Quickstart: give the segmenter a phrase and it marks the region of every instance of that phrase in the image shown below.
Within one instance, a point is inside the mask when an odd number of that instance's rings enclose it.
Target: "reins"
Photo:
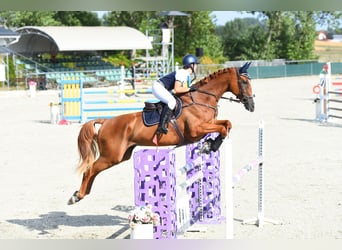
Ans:
[[[189,104],[183,106],[183,108],[185,108],[193,105],[197,105],[206,107],[214,110],[214,116],[216,117],[218,110],[217,105],[215,106],[207,104],[201,103],[195,101],[193,96],[192,93],[193,93],[192,91],[187,93],[191,94],[190,95],[191,101],[193,101]],[[198,92],[206,94],[210,96],[216,97],[215,98],[218,103],[218,101],[219,100],[216,95],[209,92],[202,90],[198,89],[195,91],[194,92]]]
[[[218,102],[219,100],[216,95],[206,91],[199,89],[198,89],[195,91],[202,93],[215,97],[216,101]],[[223,99],[228,100],[232,102],[236,102],[239,103],[242,101],[236,98],[230,97],[226,97],[222,96],[220,99]],[[191,93],[190,96],[192,97]],[[193,98],[192,99],[193,101]]]
[[[234,102],[241,103],[241,100],[237,99],[238,98],[228,97],[223,97],[222,95],[221,99],[230,100],[228,101]]]
[[[239,93],[242,97],[241,99],[233,97],[227,97],[221,96],[219,99],[215,94],[199,89],[197,89],[196,92],[198,92],[215,97],[217,103],[219,100],[220,99],[229,100],[230,102],[234,102],[241,103],[241,101],[244,97],[243,94],[243,90],[242,86],[243,82],[242,81],[238,70],[236,70],[237,77],[238,79]],[[217,110],[217,105],[216,107],[209,105],[195,102],[191,92],[190,91],[190,96],[193,103],[186,106],[189,106],[195,104],[208,107],[214,109],[216,112]],[[248,95],[246,98],[253,98],[253,95],[252,97],[248,97]]]
[[[235,97],[225,97],[223,96],[219,97],[214,94],[204,90],[198,88],[198,89],[192,91],[186,92],[190,94],[191,103],[183,106],[183,108],[189,107],[193,105],[197,105],[208,108],[214,110],[214,117],[216,117],[218,113],[218,103],[220,99],[222,99],[227,100],[231,102],[242,103],[246,106],[250,99],[254,97],[254,95],[250,96],[246,96],[245,93],[244,84],[246,83],[244,79],[241,78],[241,75],[243,75],[249,79],[247,72],[241,72],[240,73],[238,69],[235,69],[239,90],[239,94]],[[208,105],[210,104],[196,102],[194,97],[193,96],[193,92],[197,92],[200,93],[214,97],[216,101],[216,105]]]

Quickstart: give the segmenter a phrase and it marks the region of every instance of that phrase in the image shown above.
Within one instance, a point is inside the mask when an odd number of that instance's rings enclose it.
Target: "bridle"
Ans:
[[[246,95],[246,87],[248,84],[248,80],[250,80],[251,79],[248,73],[242,73],[240,74],[238,69],[235,69],[236,71],[237,76],[238,80],[239,94],[235,97],[237,98],[229,97],[225,97],[223,96],[219,98],[214,94],[206,91],[204,90],[198,89],[194,92],[197,92],[212,96],[216,99],[216,103],[217,102],[221,99],[230,100],[228,101],[246,104],[251,99],[255,97],[255,95],[250,96]],[[183,107],[185,107],[190,106],[195,104],[198,105],[207,107],[214,110],[216,115],[217,111],[217,105],[215,106],[210,105],[196,102],[193,97],[192,92],[189,92],[192,103],[189,104]],[[248,79],[244,81],[244,79],[240,77],[243,76]]]
[[[236,72],[238,80],[239,94],[237,95],[237,99],[231,99],[223,97],[221,98],[232,100],[230,101],[240,102],[244,104],[248,103],[250,99],[254,98],[255,96],[256,95],[248,96],[246,93],[246,86],[248,85],[248,81],[251,80],[250,75],[249,77],[248,73],[241,73],[241,75],[237,69],[236,68]],[[244,79],[240,77],[243,76],[248,79],[246,80],[244,80]]]

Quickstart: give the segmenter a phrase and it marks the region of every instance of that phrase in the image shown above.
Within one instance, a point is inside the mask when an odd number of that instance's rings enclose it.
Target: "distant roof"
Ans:
[[[11,43],[15,42],[19,37],[20,35],[17,33],[11,30],[7,29],[3,27],[0,27],[0,46],[6,46]]]
[[[27,54],[64,51],[91,51],[114,50],[152,49],[152,45],[147,36],[146,36],[141,32],[133,28],[124,26],[115,27],[101,26],[38,26],[26,26],[16,30],[21,36],[18,42],[10,46],[11,49],[18,53]]]

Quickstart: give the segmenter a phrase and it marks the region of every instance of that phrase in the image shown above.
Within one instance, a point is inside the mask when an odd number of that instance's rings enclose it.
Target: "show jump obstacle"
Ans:
[[[264,153],[264,122],[260,120],[259,124],[258,139],[258,157],[254,160],[250,162],[244,167],[237,172],[236,174],[232,174],[233,165],[232,148],[232,139],[227,139],[225,143],[225,158],[226,168],[225,166],[226,174],[225,172],[226,178],[226,239],[233,239],[234,237],[233,222],[234,224],[233,213],[233,187],[249,172],[255,168],[258,168],[258,212],[256,218],[248,219],[242,221],[242,224],[254,224],[258,226],[258,227],[262,227],[266,222],[274,224],[281,224],[281,222],[275,220],[269,219],[264,217]]]
[[[313,88],[319,89],[313,92],[317,94],[316,103],[316,119],[320,122],[329,122],[335,119],[342,119],[342,79],[337,79],[333,81],[331,75],[331,64],[327,62],[327,72],[324,74],[320,73],[320,83]]]
[[[130,90],[118,89],[104,89],[100,88],[88,89],[84,89],[83,86],[82,80],[61,80],[61,118],[70,121],[83,123],[89,120],[100,118],[110,118],[125,113],[141,111],[144,106],[144,102],[157,102],[156,98],[152,99],[137,97],[123,98],[124,94],[128,93],[131,94],[133,90],[137,94],[150,94],[152,93],[151,89]]]
[[[152,204],[154,212],[160,214],[161,222],[159,226],[154,227],[154,239],[171,239],[184,232],[194,223],[204,224],[221,223],[223,220],[221,213],[221,185],[220,170],[221,166],[220,159],[220,151],[203,154],[200,153],[203,143],[209,138],[215,138],[218,134],[209,134],[197,144],[186,145],[186,165],[177,169],[175,150],[162,148],[156,149],[143,149],[135,152],[134,157],[134,167],[135,205],[139,206],[148,204]],[[263,135],[264,127],[262,121],[259,126],[259,133],[258,158],[249,163],[234,175],[232,175],[232,162],[231,139],[226,139],[224,155],[226,156],[224,169],[225,167],[226,218],[226,239],[233,239],[233,186],[237,184],[240,179],[254,168],[258,167],[258,218],[242,221],[246,224],[253,223],[260,227],[266,222],[277,224],[280,222],[264,218],[264,205],[263,190],[264,186],[263,167],[263,154],[264,152]],[[185,180],[181,180],[183,174],[186,174]]]
[[[175,150],[162,148],[158,149],[142,149],[134,153],[135,189],[135,205],[138,206],[149,204],[153,204],[153,210],[159,214],[161,219],[159,226],[154,227],[154,239],[169,239],[176,238],[178,234],[184,232],[188,227],[196,222],[201,223],[219,223],[221,220],[221,208],[220,204],[221,200],[220,187],[220,165],[219,161],[220,155],[219,151],[208,154],[208,155],[198,153],[204,140],[198,143],[186,146],[186,165],[178,169],[176,167],[176,154]],[[178,183],[183,174],[187,174],[183,178],[184,182]],[[214,134],[209,134],[206,138],[211,138]]]

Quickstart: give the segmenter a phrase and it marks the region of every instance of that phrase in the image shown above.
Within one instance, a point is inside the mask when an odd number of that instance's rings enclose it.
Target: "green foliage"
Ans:
[[[248,60],[259,59],[261,54],[263,50],[262,46],[265,39],[265,33],[263,25],[256,19],[247,18],[245,19],[235,19],[234,21],[226,23],[226,25],[218,28],[218,34],[222,37],[222,41],[224,50],[224,55],[230,60]]]
[[[174,50],[175,58],[181,58],[186,54],[190,53],[195,54],[197,48],[203,48],[205,55],[222,61],[223,56],[221,42],[215,31],[215,26],[211,20],[209,11],[186,12],[191,15],[190,17],[182,16],[176,16],[168,17],[160,16],[159,12],[153,11],[148,12],[134,11],[114,11],[104,16],[104,25],[122,26],[129,26],[137,29],[144,33],[148,30],[153,30],[160,29],[160,23],[165,22],[174,27]]]
[[[314,43],[316,39],[316,32],[314,19],[312,18],[313,12],[295,12],[293,14],[298,22],[296,23],[290,23],[288,29],[291,27],[292,32],[291,36],[292,40],[287,43],[283,43],[284,45],[287,44],[287,45],[283,51],[285,58],[292,60],[302,60],[313,59],[315,58],[314,51]],[[290,15],[289,20],[293,19]]]
[[[66,26],[100,26],[101,22],[98,17],[96,13],[84,11],[59,11],[55,13],[54,18],[57,21]]]
[[[153,11],[144,12],[140,11],[113,11],[109,13],[105,15],[104,14],[103,21],[104,25],[109,26],[126,26],[135,28],[145,34],[146,30],[151,28],[152,27],[159,28],[159,25],[161,21],[161,17],[157,15],[157,12]]]
[[[322,26],[327,26],[328,31],[331,32],[338,34],[341,34],[337,32],[340,30],[341,30],[341,25],[342,25],[341,21],[342,15],[342,11],[314,11],[313,13],[313,17],[317,24],[321,25]]]
[[[113,11],[103,16],[103,24],[106,26],[126,26],[134,28],[140,31],[144,34],[146,34],[146,31],[154,27],[158,29],[161,22],[161,17],[154,11],[145,12],[139,11]],[[137,51],[136,57],[145,55],[145,51]],[[128,55],[126,56],[130,57],[133,55]]]
[[[194,12],[186,12],[192,16],[188,17],[181,16],[179,17],[175,17],[174,23],[175,29],[175,55],[180,57],[186,54],[190,53],[195,54],[197,48],[203,48],[204,56],[210,57],[214,61],[218,62],[223,60],[222,46],[221,39],[216,32],[215,26],[212,21],[210,15],[210,11],[198,11]]]
[[[267,34],[268,38],[265,49],[268,53],[266,56],[267,59],[282,58],[289,60],[305,60],[314,59],[314,44],[316,37],[316,23],[314,17],[314,13],[310,11],[296,11],[292,12],[263,12],[269,18]]]
[[[9,27],[37,26],[57,26],[61,25],[70,26],[98,26],[102,24],[98,17],[96,13],[84,11],[0,11],[0,19],[4,23]]]
[[[108,62],[117,67],[124,65],[126,67],[130,67],[131,65],[131,61],[125,53],[115,53],[117,54],[113,54],[105,58],[104,57],[104,61]]]
[[[341,16],[341,12],[325,12],[303,11],[263,11],[261,12],[252,12],[258,15],[258,19],[248,18],[240,19],[236,19],[230,22],[227,22],[225,26],[217,27],[217,32],[221,38],[224,50],[224,55],[231,60],[248,60],[259,59],[270,60],[280,58],[290,60],[305,60],[316,59],[314,52],[314,44],[316,37],[316,23],[324,24],[325,23],[336,24],[336,22]]]
[[[98,25],[115,26],[127,26],[135,28],[144,33],[148,30],[160,30],[160,23],[166,22],[174,27],[174,50],[175,62],[181,62],[181,58],[188,53],[196,54],[196,48],[202,48],[204,53],[205,61],[216,63],[221,63],[227,60],[256,60],[260,59],[271,60],[277,58],[292,60],[305,60],[317,58],[314,54],[314,43],[316,36],[316,24],[327,25],[329,33],[342,33],[340,26],[342,11],[269,11],[253,12],[258,18],[236,19],[227,23],[223,26],[215,27],[209,11],[188,11],[189,16],[162,16],[156,11],[114,11],[106,13],[101,21],[96,13],[87,11],[0,11],[0,23],[12,28],[27,26],[50,26],[55,25],[78,26],[94,26]],[[110,59],[116,64],[125,63],[133,55],[125,51],[119,53],[111,51],[111,58],[117,56],[118,60]],[[145,51],[137,51],[143,55]],[[156,50],[157,55],[160,51]]]
[[[12,57],[8,57],[9,74],[9,78],[10,84],[11,86],[15,86],[16,84],[16,79],[15,68],[14,64],[13,59]]]
[[[0,14],[0,18],[4,24],[8,27],[12,27],[33,26],[46,26],[61,25],[61,23],[60,22],[55,20],[54,17],[55,11],[33,11],[35,12],[27,11],[1,11]]]

